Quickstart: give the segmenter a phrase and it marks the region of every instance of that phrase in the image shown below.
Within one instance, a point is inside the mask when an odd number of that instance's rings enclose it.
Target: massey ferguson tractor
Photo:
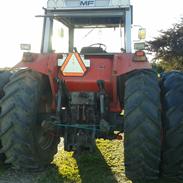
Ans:
[[[183,98],[180,94],[183,90],[183,75],[178,72],[172,72],[164,75],[161,81],[161,96],[162,106],[160,100],[160,89],[157,73],[153,71],[147,59],[144,51],[138,50],[132,54],[131,41],[132,9],[129,0],[48,0],[48,7],[44,8],[45,14],[40,17],[44,18],[41,53],[25,52],[21,61],[10,71],[0,71],[0,156],[2,162],[11,164],[17,169],[22,169],[38,171],[48,166],[52,161],[57,151],[57,146],[60,141],[60,137],[64,137],[64,150],[79,153],[85,151],[94,152],[96,138],[113,139],[120,139],[120,134],[124,132],[124,151],[126,176],[133,180],[153,180],[163,176],[182,179],[183,175]],[[113,53],[105,49],[105,45],[99,42],[83,47],[79,52],[74,42],[75,38],[82,37],[76,30],[87,29],[123,29],[124,34],[120,41],[123,42],[124,48],[119,48],[119,53]],[[67,48],[67,52],[57,52],[53,47],[53,33],[55,22],[63,24],[68,29],[68,44],[62,43],[58,46]],[[114,35],[110,34],[107,38],[115,46]]]

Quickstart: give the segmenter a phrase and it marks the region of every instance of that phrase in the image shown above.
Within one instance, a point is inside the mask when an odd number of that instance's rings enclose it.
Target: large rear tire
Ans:
[[[43,103],[42,101],[44,97],[44,82],[43,77],[41,74],[34,72],[30,70],[20,70],[10,78],[10,80],[4,88],[5,95],[0,102],[1,111],[0,120],[0,128],[1,126],[0,136],[3,148],[0,150],[5,154],[7,158],[6,162],[11,164],[17,169],[23,168],[29,170],[38,170],[42,169],[48,165],[52,160],[54,155],[57,151],[57,146],[59,142],[59,137],[50,133],[46,133],[38,120],[38,115],[40,107]]]
[[[163,112],[164,122],[165,136],[163,152],[163,154],[162,173],[164,177],[173,178],[183,180],[183,73],[177,71],[173,71],[164,75],[162,81],[162,85],[163,107]]]
[[[125,88],[124,111],[124,144],[125,166],[125,170],[126,176],[133,181],[144,180],[142,181],[158,179],[159,175],[160,158],[161,150],[161,125],[160,102],[160,91],[157,78],[157,74],[153,71],[149,69],[142,70],[137,70],[129,73],[127,79],[125,83]]]
[[[2,71],[1,69],[0,74],[0,99],[4,96],[3,87],[8,83],[9,79],[12,74],[11,72],[7,70],[8,71],[4,70]]]
[[[3,87],[7,84],[12,73],[10,71],[6,70],[1,70],[0,73],[0,100],[4,95]],[[0,163],[4,163],[4,162],[6,158],[4,153],[0,153]],[[0,150],[2,147],[2,145],[0,140]]]

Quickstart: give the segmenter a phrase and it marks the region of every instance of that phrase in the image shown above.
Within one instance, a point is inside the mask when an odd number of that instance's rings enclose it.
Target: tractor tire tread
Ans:
[[[32,122],[36,120],[35,114],[37,113],[39,100],[41,96],[42,79],[42,75],[29,69],[25,69],[16,72],[10,79],[9,83],[4,87],[5,95],[2,99],[0,103],[1,110],[0,121],[0,125],[3,130],[1,134],[1,141],[3,145],[2,152],[6,153],[7,160],[6,162],[10,163],[17,169],[23,168],[31,170],[41,169],[48,165],[52,160],[54,155],[57,151],[57,145],[59,142],[59,138],[53,137],[56,139],[55,144],[52,149],[48,150],[48,153],[44,155],[46,157],[42,157],[41,150],[36,149],[37,146],[33,136],[29,131],[34,129]],[[8,141],[11,146],[11,149],[9,146],[5,147]],[[7,126],[8,123],[12,125],[11,126]]]
[[[159,178],[159,171],[161,148],[160,138],[161,132],[161,126],[160,103],[160,91],[157,78],[157,74],[153,71],[149,69],[145,70],[146,69],[135,71],[130,75],[125,84],[125,89],[124,122],[124,143],[125,163],[126,165],[125,170],[127,177],[133,180],[151,180]]]
[[[183,180],[183,145],[182,147],[183,139],[183,104],[182,106],[183,98],[183,73],[178,71],[173,71],[168,73],[162,78],[162,83],[161,88],[162,86],[163,104],[164,128],[165,128],[165,138],[163,152],[162,174],[164,177]]]

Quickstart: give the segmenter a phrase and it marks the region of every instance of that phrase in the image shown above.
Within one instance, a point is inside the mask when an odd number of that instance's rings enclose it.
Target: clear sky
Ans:
[[[20,43],[30,43],[32,46],[32,51],[39,52],[40,45],[41,41],[42,25],[42,18],[35,18],[35,15],[43,14],[42,6],[46,7],[46,0],[17,0],[9,1],[1,0],[0,21],[0,51],[1,55],[0,62],[0,67],[11,66],[19,62],[21,57],[22,51],[20,51]],[[167,0],[131,0],[131,3],[134,7],[134,24],[144,26],[147,30],[147,39],[151,39],[157,36],[159,30],[169,28],[174,23],[178,22],[183,15],[183,0],[173,0],[175,1]]]

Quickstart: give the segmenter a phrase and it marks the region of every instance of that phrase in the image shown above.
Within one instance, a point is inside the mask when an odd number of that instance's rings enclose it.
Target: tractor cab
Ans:
[[[47,8],[45,9],[43,33],[42,42],[41,53],[47,53],[55,51],[58,52],[69,52],[78,51],[82,54],[106,54],[110,52],[122,52],[131,53],[131,35],[132,13],[132,7],[130,4],[130,0],[48,0],[47,4]],[[58,35],[60,35],[60,40],[58,36]],[[66,36],[64,35],[66,32]]]

